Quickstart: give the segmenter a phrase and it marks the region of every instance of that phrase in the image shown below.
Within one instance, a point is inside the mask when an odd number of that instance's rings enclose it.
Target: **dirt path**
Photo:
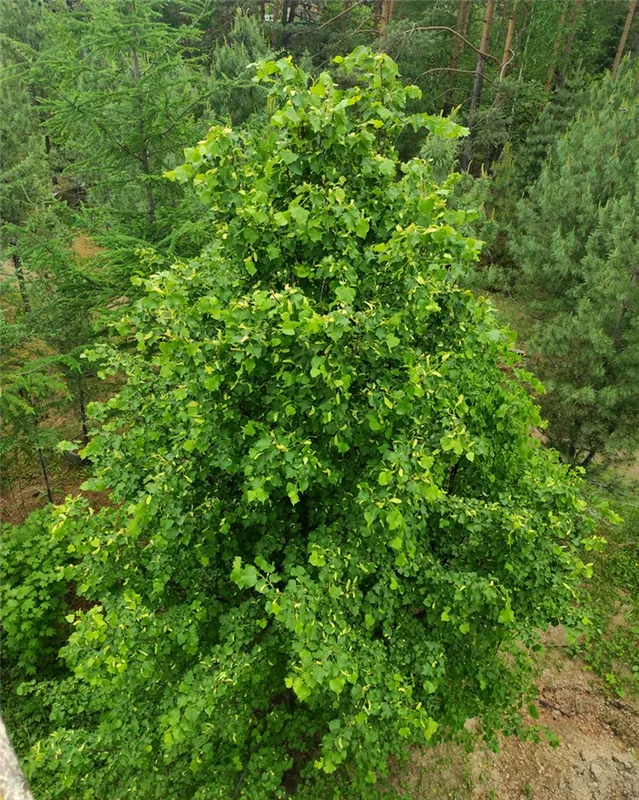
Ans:
[[[517,800],[527,798],[538,800],[639,800],[639,704],[605,697],[600,683],[591,673],[584,671],[580,660],[557,655],[553,664],[544,671],[540,684],[539,721],[550,729],[560,740],[560,747],[554,748],[545,742],[537,744],[510,739],[503,742],[500,754],[478,751],[470,756],[474,786],[470,797],[474,800]]]
[[[547,664],[539,683],[539,723],[548,727],[561,741],[555,749],[545,741],[538,744],[502,737],[499,753],[492,753],[482,746],[468,756],[459,746],[447,745],[418,753],[409,768],[398,779],[414,800],[639,800],[639,702],[607,697],[600,681],[590,672],[584,670],[582,660],[568,658],[560,648],[548,648],[545,658]]]

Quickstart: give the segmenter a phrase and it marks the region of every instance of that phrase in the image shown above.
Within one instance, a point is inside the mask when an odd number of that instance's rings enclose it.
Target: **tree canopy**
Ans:
[[[144,281],[144,295],[115,327],[115,347],[101,347],[100,358],[129,378],[118,394],[92,411],[98,426],[86,451],[98,467],[91,485],[109,486],[115,510],[95,519],[72,500],[58,510],[50,536],[84,557],[65,569],[87,605],[68,617],[74,628],[61,652],[71,675],[49,690],[54,729],[32,747],[30,764],[42,796],[57,796],[46,775],[58,775],[75,795],[156,797],[179,794],[203,798],[284,796],[290,783],[304,782],[304,797],[321,796],[346,781],[352,796],[370,797],[371,785],[410,744],[459,736],[468,717],[481,717],[487,738],[502,730],[520,730],[520,707],[530,691],[527,657],[514,643],[569,614],[577,582],[587,570],[578,553],[590,531],[572,475],[530,435],[539,413],[521,383],[535,381],[516,367],[508,332],[499,328],[489,306],[456,283],[480,247],[454,229],[466,212],[446,209],[446,187],[435,184],[427,160],[399,161],[395,141],[402,128],[425,126],[436,135],[458,137],[464,130],[444,118],[409,113],[405,106],[420,90],[402,86],[391,58],[361,48],[338,62],[346,89],[324,72],[313,80],[288,58],[257,66],[272,108],[267,131],[214,127],[169,177],[193,182],[212,219],[210,243],[198,258],[178,263]]]

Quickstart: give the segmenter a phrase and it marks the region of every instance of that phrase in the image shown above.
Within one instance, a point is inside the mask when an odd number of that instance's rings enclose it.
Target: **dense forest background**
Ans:
[[[0,307],[3,541],[12,582],[5,599],[5,710],[21,756],[55,725],[56,707],[46,720],[36,681],[47,678],[49,689],[62,674],[55,655],[68,633],[56,621],[83,607],[73,581],[63,579],[70,557],[59,548],[36,544],[50,505],[80,491],[96,511],[111,504],[104,487],[90,483],[92,446],[99,420],[87,410],[94,401],[108,404],[132,374],[109,363],[101,345],[114,335],[127,336],[122,319],[148,291],[150,277],[212,249],[211,233],[216,217],[183,171],[212,125],[261,133],[266,129],[275,106],[264,84],[255,81],[256,63],[288,57],[315,78],[323,72],[349,87],[335,60],[363,45],[392,57],[404,82],[422,90],[407,100],[409,113],[448,119],[468,129],[462,138],[441,135],[433,128],[404,129],[393,143],[402,162],[418,157],[428,160],[456,227],[482,254],[455,275],[457,284],[489,297],[503,321],[519,333],[511,345],[527,374],[546,423],[535,427],[535,436],[558,452],[562,462],[585,470],[584,496],[595,504],[602,495],[626,520],[613,531],[601,520],[601,530],[614,545],[595,565],[592,629],[574,645],[617,692],[637,692],[639,636],[636,614],[608,640],[600,635],[616,608],[615,591],[639,598],[637,507],[633,491],[639,434],[639,3],[607,0],[273,0],[0,0],[2,197],[0,232],[2,299]],[[100,789],[80,795],[47,788],[47,797],[107,797],[107,779]],[[36,619],[25,620],[25,601],[38,610]],[[39,779],[46,788],[60,780],[54,773]],[[145,349],[141,340],[128,342],[129,349]],[[20,708],[7,697],[21,695]]]

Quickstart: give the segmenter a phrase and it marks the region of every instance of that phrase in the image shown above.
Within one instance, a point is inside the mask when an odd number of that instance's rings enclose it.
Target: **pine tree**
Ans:
[[[548,437],[570,462],[588,465],[596,455],[609,458],[622,451],[635,449],[639,441],[639,326],[637,321],[639,306],[639,139],[639,76],[636,67],[626,67],[614,84],[609,76],[591,90],[588,108],[579,114],[544,165],[539,178],[519,206],[518,224],[511,243],[512,255],[522,270],[520,293],[540,321],[531,348],[539,362],[539,373],[549,389],[543,407],[549,420]]]
[[[144,241],[157,241],[171,224],[176,196],[159,178],[179,151],[182,142],[197,134],[196,114],[202,114],[211,92],[195,59],[185,60],[182,41],[187,35],[184,27],[174,28],[162,21],[155,2],[103,0],[85,0],[69,14],[51,14],[49,22],[55,29],[52,45],[44,50],[35,66],[39,80],[49,84],[46,106],[50,114],[48,129],[67,151],[69,175],[86,186],[90,205],[98,207],[100,224],[117,228]]]

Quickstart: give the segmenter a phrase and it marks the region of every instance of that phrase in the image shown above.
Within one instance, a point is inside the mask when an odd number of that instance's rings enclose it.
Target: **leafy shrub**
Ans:
[[[1,540],[2,581],[0,585],[0,618],[3,630],[3,665],[5,669],[16,666],[21,676],[29,676],[50,666],[58,650],[70,632],[70,626],[64,620],[70,588],[70,566],[77,556],[67,551],[68,541],[54,534],[51,529],[55,522],[50,506],[34,511],[20,526],[3,525]]]
[[[143,296],[116,327],[122,346],[94,354],[129,376],[119,395],[92,410],[100,427],[87,450],[98,466],[94,485],[108,486],[125,519],[121,524],[104,525],[77,572],[78,586],[95,605],[77,615],[64,655],[92,709],[80,721],[62,692],[51,712],[59,728],[34,746],[30,761],[41,796],[106,797],[277,798],[298,786],[302,797],[371,797],[372,785],[409,746],[458,736],[467,717],[481,717],[485,736],[519,729],[519,707],[531,693],[526,654],[515,643],[571,614],[577,582],[588,570],[577,554],[588,527],[573,475],[529,435],[540,416],[519,381],[535,381],[517,368],[508,332],[499,328],[489,307],[456,283],[479,252],[479,243],[458,233],[467,213],[446,208],[447,189],[435,184],[429,163],[419,159],[400,164],[394,142],[407,125],[447,137],[464,133],[453,121],[404,111],[419,89],[401,86],[393,60],[361,48],[338,62],[348,88],[340,89],[326,72],[313,81],[288,59],[258,65],[258,79],[269,87],[270,124],[264,131],[212,128],[171,177],[193,182],[211,218],[211,243],[198,258],[145,279]]]

